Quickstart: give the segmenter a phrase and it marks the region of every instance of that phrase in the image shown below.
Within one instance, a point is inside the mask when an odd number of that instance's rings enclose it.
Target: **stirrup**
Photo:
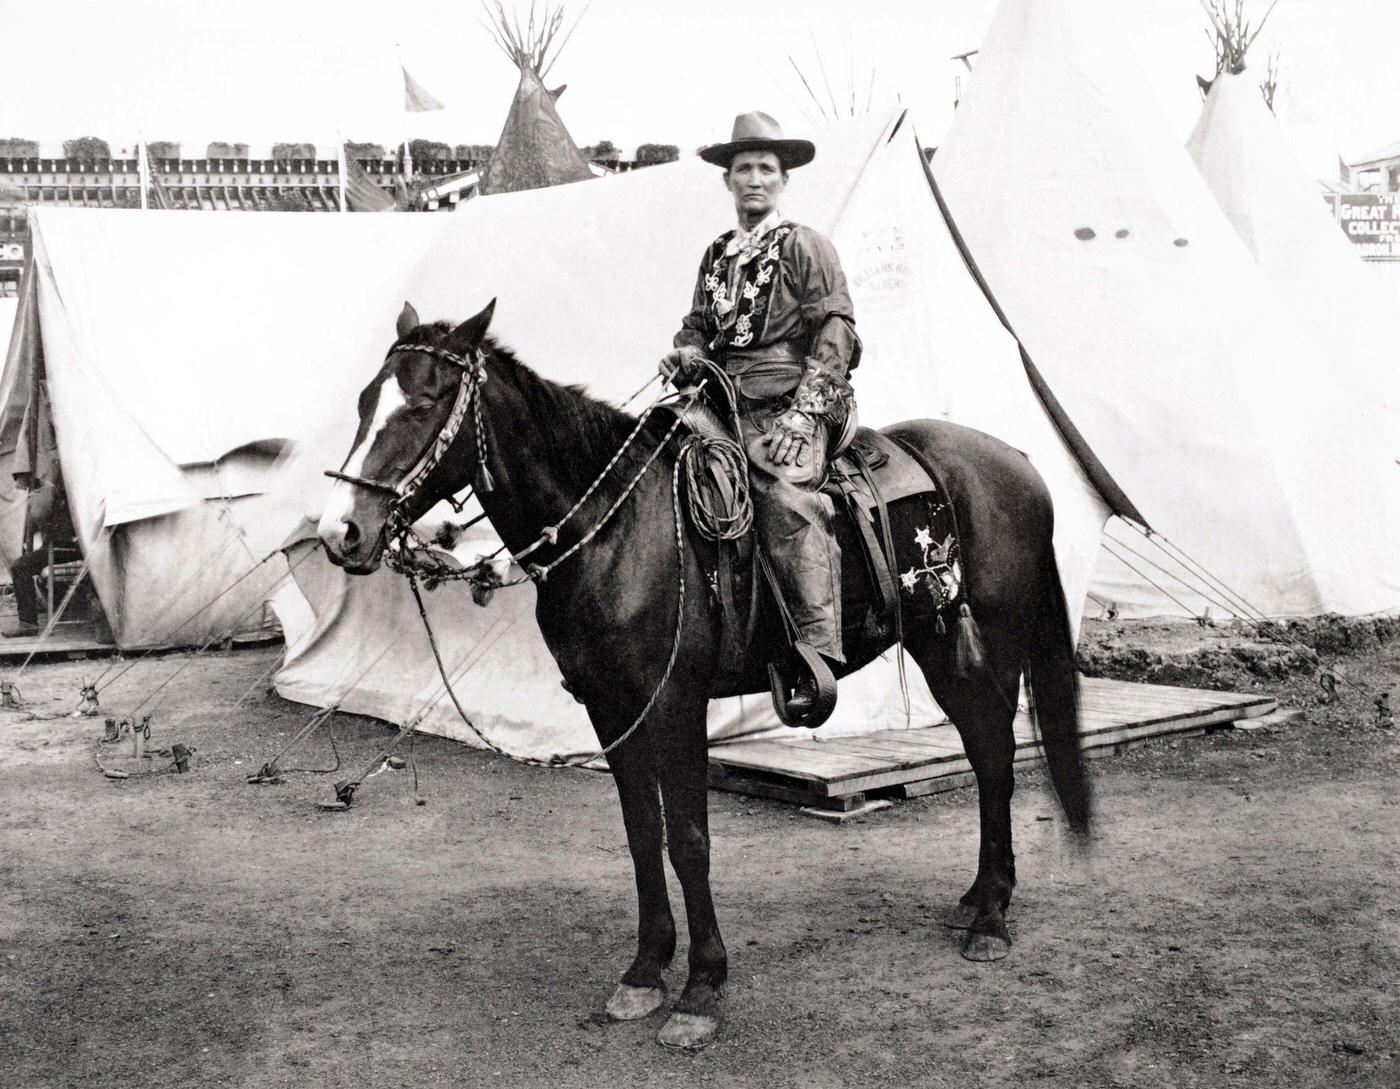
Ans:
[[[769,662],[768,668],[773,704],[778,717],[787,726],[814,729],[825,723],[834,711],[837,698],[837,684],[831,669],[821,655],[808,643],[798,640],[792,644],[797,669],[811,680],[815,688],[815,697],[811,709],[800,714],[789,711],[789,702],[800,681],[789,687],[775,662]]]

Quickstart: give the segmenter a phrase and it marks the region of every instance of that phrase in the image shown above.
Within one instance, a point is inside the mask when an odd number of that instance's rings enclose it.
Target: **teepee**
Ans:
[[[533,0],[525,24],[509,15],[498,0],[494,10],[486,9],[491,21],[488,27],[500,48],[519,70],[519,84],[504,128],[479,183],[479,193],[485,195],[541,188],[593,178],[588,162],[573,141],[557,111],[556,102],[565,89],[564,85],[549,91],[542,82],[578,24],[578,19],[565,31],[563,8],[546,5],[538,20]]]
[[[1247,52],[1239,51],[1233,65],[1216,74],[1187,148],[1232,227],[1296,318],[1313,324],[1332,348],[1317,364],[1317,376],[1338,382],[1356,396],[1359,412],[1377,418],[1400,446],[1400,369],[1395,364],[1392,346],[1400,315],[1392,299],[1383,295],[1327,209],[1317,185],[1308,179],[1275,116],[1269,111],[1246,67]],[[1216,30],[1220,36],[1241,37],[1229,24]]]
[[[1357,418],[1354,404],[1326,375],[1331,347],[1282,303],[1174,135],[1117,25],[1116,11],[1102,0],[1003,0],[987,34],[976,71],[934,166],[952,212],[1009,320],[1073,421],[1153,527],[1258,610],[1269,615],[1359,614],[1400,607],[1400,501],[1396,465],[1382,436]],[[1162,569],[1178,570],[1123,525],[1111,522],[1092,593],[1125,616],[1204,615],[1214,595],[1185,588]]]

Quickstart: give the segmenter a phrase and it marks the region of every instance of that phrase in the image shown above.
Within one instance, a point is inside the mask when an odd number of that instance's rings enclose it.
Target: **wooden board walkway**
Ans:
[[[739,740],[710,747],[710,785],[715,788],[777,799],[828,810],[851,811],[865,805],[869,796],[913,797],[969,785],[974,779],[955,728],[949,723],[929,727],[890,730],[824,739],[812,735]],[[1087,756],[1103,755],[1157,736],[1199,734],[1274,711],[1277,702],[1267,697],[1088,678],[1081,681],[1081,730]],[[1018,764],[1044,760],[1030,715],[1020,711],[1015,720]]]

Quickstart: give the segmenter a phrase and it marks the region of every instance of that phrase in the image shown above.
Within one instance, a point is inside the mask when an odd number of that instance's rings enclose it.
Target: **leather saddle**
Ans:
[[[957,536],[950,502],[942,486],[904,447],[878,431],[862,427],[842,439],[845,447],[832,461],[822,490],[832,498],[841,563],[843,634],[852,667],[852,650],[860,646],[885,646],[902,636],[905,619],[933,619],[942,627],[942,613],[959,602],[961,575]],[[815,728],[828,718],[835,705],[835,681],[822,658],[791,637],[768,638],[768,629],[783,625],[764,624],[762,618],[785,613],[781,595],[753,531],[736,541],[705,542],[701,550],[711,566],[710,589],[722,615],[721,661],[715,696],[754,691],[765,667],[778,716],[789,725]],[[691,483],[708,491],[710,501],[722,510],[735,501],[737,487],[716,462],[708,462],[703,481]],[[810,713],[788,716],[784,694],[794,688],[793,672],[807,672],[816,678],[817,698]],[[735,438],[713,410],[692,408],[682,418],[699,439]]]

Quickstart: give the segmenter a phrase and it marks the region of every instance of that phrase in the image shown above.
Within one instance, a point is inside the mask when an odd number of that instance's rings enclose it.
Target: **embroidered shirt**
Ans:
[[[829,239],[813,229],[784,220],[771,226],[767,218],[757,226],[760,233],[749,259],[740,260],[739,230],[728,231],[709,245],[702,259],[690,311],[683,319],[673,346],[695,346],[715,358],[731,350],[755,350],[789,342],[798,357],[836,374],[844,375],[859,361],[859,339],[855,333],[852,303],[836,251]]]

